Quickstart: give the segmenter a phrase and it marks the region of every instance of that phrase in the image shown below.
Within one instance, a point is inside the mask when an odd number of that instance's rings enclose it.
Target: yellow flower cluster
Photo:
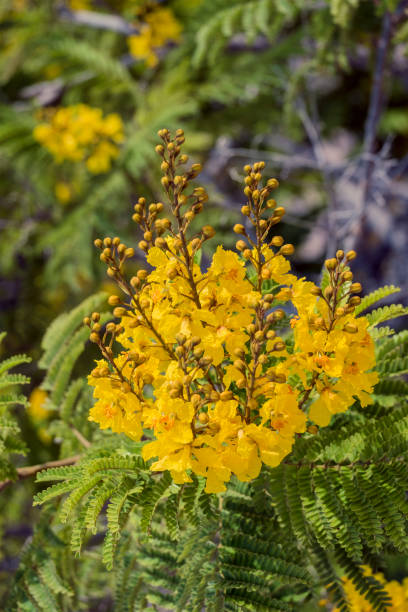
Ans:
[[[34,138],[50,151],[58,163],[65,161],[78,162],[85,160],[87,168],[90,172],[97,174],[106,172],[110,169],[112,161],[119,153],[118,144],[124,140],[122,119],[115,112],[104,117],[101,109],[90,107],[84,104],[66,107],[62,107],[54,111],[49,120],[36,126],[34,130]]]
[[[130,52],[134,57],[145,60],[148,66],[153,67],[158,63],[158,56],[156,50],[170,41],[176,42],[180,39],[181,29],[181,25],[169,8],[154,6],[153,10],[148,11],[143,15],[140,24],[140,32],[127,38]]]
[[[387,609],[391,612],[406,612],[408,609],[408,578],[404,578],[402,583],[395,581],[386,582],[382,573],[373,573],[370,567],[364,565],[364,572],[366,576],[372,576],[381,583],[389,596],[391,601]],[[375,608],[365,599],[363,595],[358,592],[349,578],[345,577],[342,580],[345,593],[349,606],[350,612],[374,612]],[[326,600],[322,600],[320,605],[325,605],[329,602]],[[331,612],[340,612],[340,609],[336,607]]]
[[[27,410],[28,415],[34,426],[41,441],[45,444],[49,444],[52,440],[52,439],[45,426],[50,417],[52,412],[45,407],[46,401],[49,395],[42,389],[36,386],[30,394]]]
[[[326,261],[328,284],[323,292],[312,283],[291,273],[287,257],[294,249],[279,236],[270,237],[272,228],[286,211],[268,196],[279,185],[275,178],[262,182],[263,161],[244,168],[247,202],[241,209],[248,222],[233,228],[242,238],[235,244],[240,255],[219,245],[206,272],[201,270],[198,260],[201,246],[216,233],[207,225],[189,240],[187,230],[208,199],[203,187],[189,188],[190,182],[200,172],[200,164],[193,164],[190,170],[180,171],[188,157],[180,153],[184,137],[180,129],[172,139],[167,129],[159,131],[164,143],[155,149],[162,158],[163,184],[174,219],[158,217],[165,207],[161,202],[149,204],[140,197],[132,217],[144,232],[139,247],[144,252],[151,271],[142,269],[129,282],[123,274],[124,262],[135,253],[116,237],[96,241],[110,278],[116,281],[128,297],[126,302],[114,294],[108,299],[120,321],[101,328],[98,312],[84,320],[91,329],[90,339],[101,348],[103,357],[89,377],[97,401],[90,412],[90,420],[139,441],[144,432],[152,439],[142,447],[145,460],[157,459],[151,466],[152,471],[170,470],[175,483],[190,482],[191,472],[206,478],[206,492],[222,492],[233,473],[243,482],[257,477],[263,464],[276,467],[291,451],[296,436],[305,433],[309,420],[323,427],[329,423],[332,414],[345,411],[357,398],[366,405],[378,375],[367,371],[374,367],[374,349],[365,318],[356,318],[354,310],[361,298],[352,294],[361,291],[347,265],[356,255],[338,251],[335,258]],[[116,357],[112,349],[114,340],[121,344],[124,350]],[[293,328],[293,338],[279,335],[279,330]],[[288,324],[289,309],[296,312]],[[309,433],[318,429],[311,424]]]

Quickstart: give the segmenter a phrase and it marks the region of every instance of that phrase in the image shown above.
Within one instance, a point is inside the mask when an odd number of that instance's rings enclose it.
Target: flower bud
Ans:
[[[95,247],[100,248],[102,248],[103,244],[102,240],[98,238],[94,242]]]
[[[241,359],[238,359],[234,361],[233,364],[235,368],[241,371],[245,371],[246,367],[246,363]]]
[[[350,286],[350,291],[353,293],[360,293],[362,290],[362,286],[360,283],[356,282],[357,283],[352,283],[351,288]]]
[[[272,189],[274,189],[278,187],[279,185],[279,183],[277,179],[276,178],[272,178],[267,181],[267,186]]]
[[[275,351],[280,351],[285,349],[286,347],[285,343],[281,341],[279,341],[274,344],[273,349]]]
[[[286,211],[284,207],[277,207],[274,211],[274,216],[277,216],[282,217],[285,213]]]
[[[358,330],[357,326],[347,322],[343,329],[345,331],[349,333],[357,333],[358,331]]]
[[[242,234],[245,235],[246,231],[244,226],[241,224],[235,224],[233,227],[233,231],[238,234]]]
[[[337,250],[336,254],[336,258],[339,262],[340,261],[344,258],[344,251],[342,250]]]
[[[95,343],[99,343],[100,339],[99,334],[95,332],[92,332],[89,338],[91,342]]]
[[[284,241],[283,237],[281,236],[274,236],[271,241],[271,245],[276,247],[280,247],[283,245]]]
[[[246,164],[243,169],[244,169],[244,173],[245,171],[248,175],[252,170],[252,169],[250,165],[248,164]]]
[[[357,256],[357,253],[353,250],[351,250],[346,253],[346,261],[350,261],[354,260]]]
[[[241,213],[246,216],[249,216],[250,214],[250,207],[247,205],[245,205],[241,207]]]
[[[204,425],[208,423],[209,419],[208,414],[204,412],[202,412],[198,415],[198,419],[200,423]],[[200,396],[197,397],[200,398]]]
[[[230,390],[226,390],[222,392],[221,391],[219,398],[222,401],[228,401],[233,399],[233,394]]]
[[[154,243],[156,247],[163,249],[165,249],[167,246],[166,240],[160,237],[159,237],[155,239],[155,243]]]
[[[176,335],[176,341],[177,341],[179,345],[184,345],[187,339],[187,337],[181,332]]]
[[[286,255],[292,255],[294,252],[294,246],[291,244],[286,244],[282,246],[280,250],[281,254]]]
[[[176,347],[175,352],[175,353],[177,357],[181,357],[184,353],[184,347],[179,345],[179,346]]]
[[[146,241],[143,240],[138,243],[139,248],[144,251],[147,251],[149,247]]]
[[[358,296],[354,296],[349,299],[348,304],[352,306],[358,306],[361,302],[361,298]]]
[[[202,232],[205,238],[207,239],[212,238],[215,234],[216,233],[214,228],[212,226],[208,225],[207,225],[202,228]]]
[[[336,258],[330,258],[325,261],[325,265],[327,270],[330,271],[336,270],[338,263]]]
[[[148,275],[148,271],[143,269],[139,269],[137,273],[137,277],[141,280],[145,280],[146,279]]]
[[[121,300],[120,300],[119,296],[115,295],[111,295],[108,299],[108,301],[109,305],[114,306],[115,306],[119,304]]]
[[[116,307],[113,311],[113,315],[118,318],[120,318],[126,315],[127,314],[127,310],[123,307]]]
[[[164,149],[163,145],[160,144],[155,147],[156,154],[157,152],[160,156],[161,155],[164,153]]]

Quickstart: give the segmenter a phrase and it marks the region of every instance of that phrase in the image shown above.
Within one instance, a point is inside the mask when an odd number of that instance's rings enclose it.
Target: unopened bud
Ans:
[[[325,261],[326,270],[331,271],[335,270],[338,264],[338,263],[336,258],[330,258]]]
[[[111,295],[108,299],[108,301],[109,305],[114,306],[115,306],[119,304],[121,300],[120,300],[119,296],[115,295]]]
[[[280,247],[283,245],[284,241],[283,237],[281,236],[274,236],[271,241],[271,245],[276,247]]]
[[[208,225],[207,225],[202,228],[202,232],[205,238],[207,239],[212,238],[215,234],[216,233],[214,228],[212,226]]]
[[[285,349],[286,347],[285,343],[281,341],[277,341],[273,346],[273,350],[276,351],[280,351]]]
[[[346,253],[346,261],[350,261],[354,260],[357,256],[357,253],[353,250],[351,250]]]
[[[118,318],[120,318],[126,315],[127,311],[125,308],[121,307],[116,307],[113,311],[113,315]]]
[[[294,246],[291,244],[286,244],[281,247],[280,252],[284,255],[292,255],[294,252]]]
[[[224,390],[226,391],[221,392],[219,398],[221,401],[225,401],[232,400],[234,396],[233,397],[233,393],[229,390]]]

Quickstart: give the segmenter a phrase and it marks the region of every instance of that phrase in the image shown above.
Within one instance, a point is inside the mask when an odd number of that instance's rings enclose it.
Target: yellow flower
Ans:
[[[291,451],[296,438],[305,432],[308,418],[321,426],[329,425],[332,415],[347,410],[357,400],[366,406],[376,380],[374,346],[367,332],[368,322],[364,317],[356,318],[352,309],[329,305],[315,285],[291,273],[289,263],[281,252],[282,238],[258,248],[241,250],[243,258],[219,245],[206,271],[193,260],[195,253],[212,231],[202,231],[189,242],[181,228],[192,220],[183,211],[191,199],[198,208],[205,198],[200,187],[188,195],[188,174],[180,174],[175,165],[169,172],[172,158],[161,145],[157,151],[166,158],[163,185],[176,195],[172,208],[176,221],[166,236],[171,221],[156,216],[159,204],[148,205],[142,197],[135,206],[136,221],[143,227],[144,241],[140,245],[152,270],[141,270],[131,281],[132,290],[120,279],[130,296],[126,313],[120,306],[116,313],[121,319],[119,336],[112,332],[124,351],[99,363],[89,378],[96,401],[88,417],[103,427],[139,440],[145,431],[151,439],[144,444],[142,453],[152,471],[169,471],[175,483],[190,482],[193,474],[206,478],[206,492],[222,493],[233,473],[241,482],[257,478],[263,464],[276,468]],[[90,170],[103,171],[114,156],[115,137],[118,133],[118,122],[111,116],[108,123],[97,109],[82,109],[81,121],[86,116],[79,136],[69,140],[70,113],[62,113],[57,118],[58,129],[65,133],[70,154],[75,155],[85,147],[92,135],[92,122],[105,124],[100,129],[110,141],[97,143],[86,159]],[[282,299],[296,310],[292,320],[293,338],[279,337],[279,327],[286,324],[285,313],[279,308]],[[50,138],[48,128],[39,126],[43,138]],[[112,243],[121,263],[121,248]],[[174,141],[167,143],[168,151],[174,150]],[[110,302],[119,303],[115,293]],[[254,283],[253,268],[258,272]]]
[[[174,16],[172,12],[169,8],[157,7],[153,11],[147,13],[144,18],[145,23],[141,24],[139,34],[128,37],[128,43],[130,52],[134,57],[145,60],[146,64],[150,67],[154,67],[158,62],[158,56],[156,50],[171,41],[177,42],[180,38],[181,32],[181,25]]]
[[[50,415],[50,411],[44,406],[49,395],[42,388],[36,387],[31,393],[29,399],[29,403],[27,411],[31,419],[36,422],[43,421],[48,419]]]
[[[118,144],[123,141],[123,125],[119,116],[114,113],[103,117],[101,109],[89,107],[83,104],[56,109],[48,122],[37,125],[33,132],[34,138],[47,149],[54,157],[57,163],[61,163],[65,161],[76,162],[85,161],[89,171],[96,174],[106,172],[110,169],[112,161],[118,156],[119,152]],[[62,195],[62,188],[58,187],[63,199],[67,197],[66,189]]]
[[[57,182],[55,186],[55,194],[57,198],[62,204],[66,204],[70,201],[72,196],[72,192],[70,187],[67,183],[61,182]]]
[[[408,578],[404,578],[401,584],[393,579],[393,581],[387,582],[382,573],[373,573],[370,567],[363,566],[365,576],[372,576],[383,585],[384,589],[391,599],[390,605],[387,609],[391,612],[405,612],[408,608]],[[364,598],[364,595],[359,593],[356,589],[351,579],[343,576],[342,580],[345,593],[349,606],[350,612],[374,612],[375,608]],[[339,608],[335,607],[332,612],[339,612]]]

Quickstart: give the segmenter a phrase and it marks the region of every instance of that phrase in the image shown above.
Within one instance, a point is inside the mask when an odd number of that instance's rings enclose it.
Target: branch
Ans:
[[[393,13],[386,11],[383,16],[381,30],[377,45],[375,64],[367,116],[364,129],[364,136],[362,157],[363,165],[363,170],[362,191],[360,200],[357,220],[351,232],[348,248],[353,248],[356,241],[359,235],[362,231],[365,219],[365,211],[370,195],[372,178],[374,169],[373,155],[380,117],[383,105],[383,88],[384,76],[388,54],[395,28],[404,17],[408,4],[408,0],[401,0],[398,6]]]
[[[383,95],[382,88],[384,74],[386,61],[393,30],[391,15],[387,10],[383,17],[381,32],[377,45],[377,52],[373,79],[370,96],[369,108],[365,125],[364,134],[363,155],[372,154],[379,121]],[[369,161],[366,165],[366,173],[369,172],[370,164]]]
[[[101,29],[115,32],[129,36],[138,32],[139,29],[118,15],[104,14],[86,10],[80,10],[74,11],[65,7],[58,10],[58,14],[61,19],[79,25],[83,25],[97,29]]]
[[[53,461],[46,462],[46,463],[29,466],[22,467],[17,469],[17,479],[21,480],[34,475],[43,470],[50,468],[68,466],[74,464],[78,462],[81,456],[80,455],[76,455],[64,459]],[[10,484],[15,481],[8,479],[0,482],[0,491]]]

